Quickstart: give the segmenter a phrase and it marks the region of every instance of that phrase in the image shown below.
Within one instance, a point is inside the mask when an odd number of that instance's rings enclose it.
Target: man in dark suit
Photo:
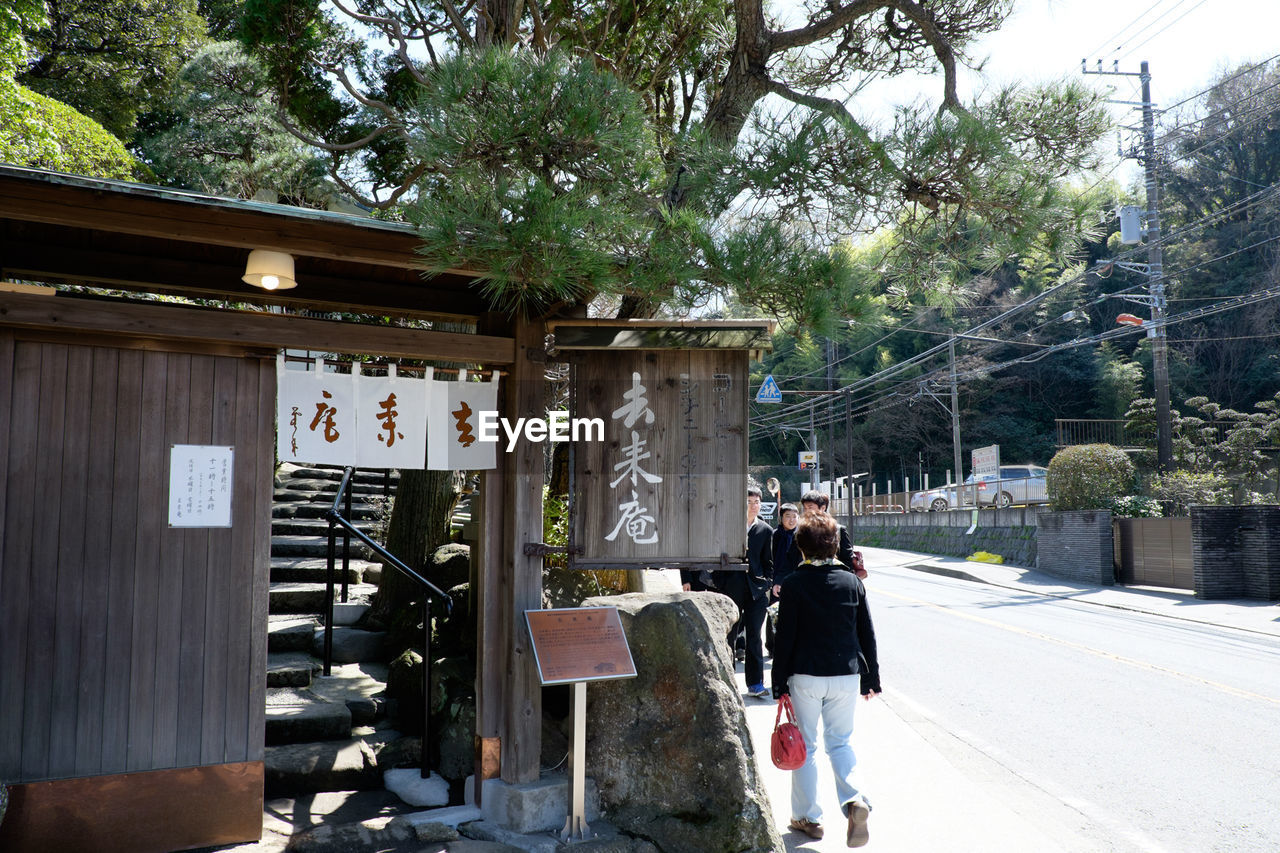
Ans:
[[[861,552],[855,552],[851,546],[851,537],[846,527],[838,522],[839,540],[839,546],[837,556],[838,561],[848,570],[861,579],[865,579],[867,575],[863,562]],[[813,489],[803,494],[801,498],[801,515],[816,510],[827,512],[829,505],[829,497],[824,493]]]
[[[746,545],[747,571],[729,571],[717,572],[716,586],[733,600],[739,611],[739,618],[729,635],[731,639],[741,630],[745,631],[746,650],[744,668],[749,696],[764,697],[770,695],[763,682],[763,663],[762,630],[769,601],[768,594],[773,584],[772,528],[758,517],[762,495],[758,488],[750,487],[747,492],[747,528]]]

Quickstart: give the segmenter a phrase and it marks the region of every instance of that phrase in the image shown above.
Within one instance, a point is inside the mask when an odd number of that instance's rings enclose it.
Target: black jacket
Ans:
[[[839,536],[838,551],[836,557],[840,564],[851,572],[855,572],[854,557],[850,535],[846,527],[842,523],[837,523]],[[799,549],[795,546],[793,538],[793,543],[788,553],[788,564],[791,568],[781,576],[784,578],[804,558]]]
[[[742,605],[748,601],[765,597],[773,584],[772,527],[758,517],[748,530],[746,540],[746,555],[748,567],[746,572],[729,570],[714,572],[716,587]]]
[[[772,683],[775,696],[790,692],[787,683],[792,674],[823,676],[861,674],[861,694],[881,691],[875,634],[866,602],[866,591],[862,581],[839,564],[818,565],[803,563],[782,583],[772,669]]]
[[[787,531],[784,527],[780,526],[775,529],[772,537],[773,579],[775,585],[781,584],[795,569],[801,559],[800,551],[794,546],[794,530]]]

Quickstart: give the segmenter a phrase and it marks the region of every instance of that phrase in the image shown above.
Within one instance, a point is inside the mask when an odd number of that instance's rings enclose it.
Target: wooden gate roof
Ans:
[[[369,313],[430,319],[475,320],[489,310],[475,275],[455,270],[424,279],[416,251],[419,241],[413,226],[355,215],[217,197],[186,191],[0,165],[0,277],[97,286],[124,290],[226,300],[329,312]],[[294,255],[298,288],[281,292],[266,292],[240,281],[251,249],[269,249]]]

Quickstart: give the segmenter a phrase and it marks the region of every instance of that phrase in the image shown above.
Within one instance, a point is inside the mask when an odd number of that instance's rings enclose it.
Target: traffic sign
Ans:
[[[818,467],[818,451],[800,451],[798,454],[798,466],[800,470],[812,470]]]
[[[767,375],[759,389],[755,399],[756,403],[780,403],[782,400],[781,392],[772,375]]]

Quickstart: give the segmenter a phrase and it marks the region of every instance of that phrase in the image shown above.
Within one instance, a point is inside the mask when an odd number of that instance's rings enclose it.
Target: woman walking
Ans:
[[[774,697],[789,693],[808,751],[806,762],[793,773],[790,828],[816,839],[823,838],[822,809],[817,800],[816,748],[819,719],[823,730],[823,745],[835,775],[837,795],[847,822],[847,846],[860,847],[867,844],[870,801],[857,781],[855,753],[851,741],[857,695],[869,699],[881,692],[874,631],[866,603],[866,591],[862,581],[838,563],[839,532],[836,522],[823,511],[803,515],[794,536],[804,560],[782,584],[772,674]]]

